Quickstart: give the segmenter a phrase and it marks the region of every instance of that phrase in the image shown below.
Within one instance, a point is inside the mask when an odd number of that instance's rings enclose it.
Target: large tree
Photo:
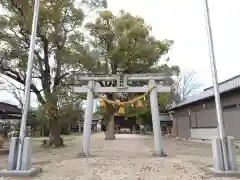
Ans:
[[[94,61],[95,67],[90,69],[91,72],[99,72],[107,74],[116,74],[118,68],[125,68],[125,73],[141,73],[152,72],[152,69],[163,69],[157,66],[162,56],[166,54],[174,41],[168,40],[157,40],[155,37],[151,36],[151,26],[146,24],[143,18],[132,15],[120,10],[120,14],[116,16],[111,11],[105,10],[103,11],[99,11],[99,15],[94,22],[87,23],[86,27],[90,32],[90,42],[96,57]],[[106,139],[114,139],[114,120],[113,115],[116,109],[108,105],[107,109],[109,110],[105,117],[107,124],[107,128]],[[115,82],[98,82],[102,86],[115,86]],[[116,94],[107,94],[107,97],[114,100]]]
[[[60,146],[62,144],[62,140],[60,136],[58,110],[58,93],[61,88],[61,82],[68,74],[69,70],[79,70],[88,69],[91,67],[91,63],[86,63],[89,57],[88,50],[84,45],[84,37],[80,30],[85,16],[84,11],[75,5],[75,0],[42,0],[40,4],[39,19],[37,29],[36,48],[34,52],[33,77],[31,86],[31,90],[36,96],[38,101],[43,107],[49,121],[50,137],[50,142],[56,146]],[[15,81],[24,85],[26,77],[27,60],[30,43],[30,38],[33,15],[33,5],[34,1],[24,0],[0,0],[0,6],[6,14],[0,15],[0,32],[1,56],[0,69],[3,74]],[[106,2],[101,0],[84,0],[79,7],[84,7],[84,10],[101,7],[106,5]]]

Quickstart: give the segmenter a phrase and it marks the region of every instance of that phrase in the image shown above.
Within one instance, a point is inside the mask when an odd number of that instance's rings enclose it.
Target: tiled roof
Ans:
[[[21,112],[21,109],[14,105],[2,102],[0,102],[0,113],[4,113],[8,114],[6,113],[13,114],[21,114],[22,110]]]
[[[210,97],[214,96],[214,91],[213,87],[208,87],[210,88],[204,89],[204,91],[198,94],[191,96],[184,101],[171,108],[172,109],[173,109],[189,104],[205,99]],[[224,93],[228,91],[230,91],[237,88],[240,88],[240,75],[238,75],[223,82],[219,83],[219,86],[220,94]]]

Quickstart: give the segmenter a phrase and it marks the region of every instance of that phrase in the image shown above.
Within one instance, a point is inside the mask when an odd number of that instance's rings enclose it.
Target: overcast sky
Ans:
[[[109,9],[116,13],[121,9],[143,17],[147,23],[152,25],[153,31],[153,35],[160,39],[169,39],[174,40],[174,44],[169,54],[171,64],[177,64],[185,71],[189,71],[194,70],[205,87],[212,85],[211,78],[211,74],[209,61],[206,29],[203,4],[204,0],[120,0],[108,0]],[[238,47],[240,40],[240,27],[239,23],[240,13],[240,0],[209,0],[209,4],[211,15],[211,19],[214,38],[216,58],[219,80],[222,81],[238,74],[240,74],[240,61],[239,63],[240,56]],[[5,93],[1,92],[0,100],[14,101],[11,97]]]

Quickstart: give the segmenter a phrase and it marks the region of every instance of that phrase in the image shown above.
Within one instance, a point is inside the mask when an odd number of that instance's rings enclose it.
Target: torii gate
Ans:
[[[94,92],[99,93],[128,92],[126,93],[135,92],[137,93],[142,92],[146,92],[150,89],[153,88],[150,93],[150,99],[152,119],[154,138],[154,155],[159,156],[165,156],[162,145],[162,141],[160,123],[160,119],[157,94],[159,92],[171,92],[171,86],[156,85],[156,81],[165,81],[169,79],[169,76],[165,76],[164,74],[156,73],[134,74],[123,74],[123,73],[111,75],[107,74],[95,74],[81,73],[73,72],[72,75],[73,85],[74,83],[73,90],[76,93],[87,93],[87,99],[85,115],[84,121],[83,136],[83,141],[81,150],[80,155],[83,156],[90,156],[90,146],[91,126],[92,122],[93,108]],[[95,84],[99,81],[117,81],[117,87],[100,87]],[[128,86],[127,83],[129,81],[148,81],[148,86],[136,87]],[[76,85],[76,81],[88,81],[88,85],[80,87]]]

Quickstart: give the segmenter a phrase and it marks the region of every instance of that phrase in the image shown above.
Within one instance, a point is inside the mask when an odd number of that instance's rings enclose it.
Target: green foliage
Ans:
[[[50,104],[54,106],[55,110],[59,110],[58,94],[63,80],[65,80],[71,70],[79,71],[83,71],[92,67],[91,61],[88,60],[92,58],[89,47],[85,45],[85,39],[81,31],[82,24],[86,15],[84,13],[85,10],[91,10],[107,5],[105,1],[99,0],[84,0],[79,7],[75,5],[75,0],[40,0],[39,18],[36,37],[33,68],[31,90],[36,96],[41,105]],[[0,36],[1,52],[0,71],[6,76],[23,85],[25,84],[27,64],[33,14],[34,1],[24,0],[0,0],[0,4],[2,11],[7,13],[0,15]],[[57,132],[59,116],[57,111],[49,113],[47,109],[44,109],[45,115],[47,114],[49,125],[51,124],[50,130]],[[53,139],[60,139],[58,133],[52,133],[55,138]]]
[[[89,43],[93,49],[92,52],[96,59],[92,59],[94,66],[89,70],[92,72],[117,74],[117,68],[124,67],[125,69],[125,73],[139,73],[156,72],[160,73],[163,72],[170,76],[172,75],[174,71],[179,71],[179,67],[175,66],[170,67],[165,64],[163,65],[158,65],[162,57],[168,53],[169,49],[174,42],[170,40],[157,40],[155,37],[151,36],[151,26],[145,23],[144,19],[140,17],[134,16],[124,11],[120,11],[119,15],[114,15],[110,10],[106,10],[102,11],[99,11],[99,15],[94,22],[87,23],[85,27],[90,31]],[[140,117],[141,115],[149,113],[149,104],[146,100],[146,107],[142,108],[138,108],[127,105],[125,108],[126,116],[131,117],[135,116]],[[145,82],[129,82],[129,86],[141,86],[145,84]],[[99,82],[101,86],[115,86],[113,82],[108,83],[104,82]],[[114,113],[109,111],[109,114]]]
[[[132,73],[143,72],[149,72],[152,67],[158,63],[161,56],[165,55],[168,51],[173,42],[168,40],[161,41],[156,39],[150,35],[151,27],[144,22],[144,19],[132,15],[123,11],[122,10],[118,16],[116,16],[110,11],[104,10],[106,11],[99,11],[99,16],[94,23],[87,23],[86,28],[89,29],[91,37],[90,43],[94,49],[93,52],[98,58],[94,59],[95,63],[95,67],[90,70],[100,72],[109,73],[109,67],[111,67],[112,73],[116,73],[118,67],[122,67],[126,68],[126,72]]]
[[[142,101],[144,105],[144,107],[138,107],[130,105],[130,104],[125,106],[125,110],[126,116],[125,114],[126,119],[133,117],[136,117],[136,119],[140,120],[140,123],[145,124],[151,124],[151,111],[150,102],[149,98],[146,98],[146,100]],[[158,102],[160,111],[165,111],[167,107],[172,101],[171,97],[171,93],[160,93],[158,96]]]
[[[90,57],[89,48],[84,44],[85,40],[81,30],[85,15],[82,9],[75,6],[75,0],[43,0],[40,4],[39,17],[36,42],[36,49],[34,52],[33,77],[33,82],[31,86],[32,91],[36,94],[38,101],[42,104],[54,100],[55,93],[61,84],[61,82],[68,74],[69,70],[76,70],[83,71],[84,69],[88,69],[93,65],[88,61]],[[0,5],[7,14],[0,15],[0,36],[1,50],[3,58],[0,64],[1,71],[7,76],[16,81],[24,85],[26,76],[27,60],[30,42],[31,28],[33,16],[33,1],[23,0],[19,1],[15,0],[0,0]],[[97,8],[105,3],[99,0],[86,0],[82,3],[86,9],[89,6]]]
[[[160,93],[158,97],[158,101],[159,107],[161,110],[166,110],[167,104],[168,106],[171,102],[171,93]]]
[[[35,115],[36,119],[35,119],[38,123],[40,127],[44,127],[44,126],[48,127],[49,122],[48,124],[48,118],[47,118],[44,110],[43,107],[40,106],[36,111],[35,109],[35,113],[34,111]]]
[[[125,73],[168,72],[169,77],[174,70],[174,72],[179,70],[177,66],[169,67],[165,65],[160,65],[160,59],[168,53],[169,49],[174,42],[170,40],[158,40],[151,35],[151,26],[145,23],[143,18],[134,16],[127,12],[121,11],[119,15],[115,15],[111,12],[107,10],[99,11],[98,16],[93,23],[87,23],[85,27],[89,32],[89,36],[84,36],[81,30],[85,16],[87,15],[83,13],[89,10],[95,10],[107,6],[106,0],[83,0],[79,6],[76,6],[74,0],[42,0],[40,4],[39,19],[34,56],[31,90],[36,96],[42,107],[46,104],[50,104],[55,107],[56,113],[50,114],[46,108],[40,110],[36,116],[49,124],[52,124],[52,128],[57,127],[57,123],[63,119],[77,119],[73,112],[74,106],[73,102],[79,97],[70,92],[69,87],[61,87],[62,83],[67,80],[68,75],[70,71],[109,73],[116,74],[119,67],[126,67]],[[3,74],[15,81],[23,85],[25,84],[27,64],[33,14],[33,1],[25,0],[0,0],[0,5],[7,14],[0,15],[0,40],[2,56],[0,64],[0,69]],[[98,82],[102,86],[115,86],[114,82]],[[131,82],[133,86],[137,83],[143,85],[138,82]],[[110,108],[111,114],[114,112],[114,108]],[[142,108],[139,112],[145,112]],[[130,112],[129,107],[129,114],[135,114]],[[68,116],[73,114],[73,117]]]
[[[149,108],[147,102],[144,102],[144,107],[137,107],[133,105],[129,104],[125,106],[125,109],[126,117],[136,117],[138,118],[147,113]]]

